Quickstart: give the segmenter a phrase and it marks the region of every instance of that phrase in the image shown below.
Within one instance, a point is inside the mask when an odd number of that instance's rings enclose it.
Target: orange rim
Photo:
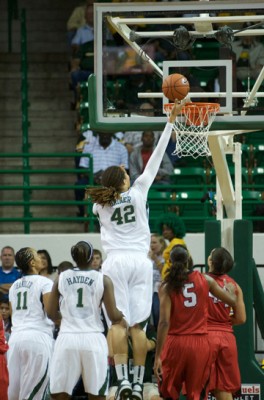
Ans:
[[[186,113],[187,111],[191,109],[195,112],[195,110],[204,109],[208,110],[210,112],[218,112],[220,109],[220,105],[219,103],[199,102],[188,102],[190,103],[186,103],[182,108],[182,113]],[[165,111],[170,111],[174,105],[174,103],[165,103],[164,106]]]

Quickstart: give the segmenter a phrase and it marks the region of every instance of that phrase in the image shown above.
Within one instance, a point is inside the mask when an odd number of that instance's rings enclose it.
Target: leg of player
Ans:
[[[130,328],[130,333],[132,341],[133,350],[134,370],[133,383],[132,392],[132,396],[133,400],[143,400],[143,379],[145,371],[145,364],[147,352],[147,341],[146,334],[139,324],[138,324]]]
[[[216,399],[217,400],[232,400],[233,398],[232,394],[227,392],[216,389],[214,391],[214,395]]]
[[[88,396],[89,400],[105,400],[106,398],[105,396],[93,395],[89,393],[88,392]]]
[[[54,394],[51,396],[51,400],[68,400],[72,397],[68,394],[66,393],[56,393],[58,394]]]
[[[115,394],[115,400],[121,400],[126,399],[130,397],[132,392],[131,385],[129,381],[128,372],[128,365],[127,367],[128,359],[128,347],[127,326],[120,324],[115,324],[111,326],[111,344],[114,357],[115,368],[117,376],[118,382],[118,388]]]

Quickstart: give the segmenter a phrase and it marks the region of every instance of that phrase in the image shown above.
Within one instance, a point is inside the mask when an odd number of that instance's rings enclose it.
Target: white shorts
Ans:
[[[151,312],[152,298],[152,274],[153,269],[151,260],[147,257],[145,253],[126,251],[111,251],[108,255],[102,266],[102,272],[111,278],[113,282],[117,308],[123,313],[129,326],[133,326],[138,323],[146,321],[149,317]],[[110,326],[108,317],[107,321]]]
[[[52,358],[50,378],[50,390],[51,394],[55,394],[65,392],[71,396],[73,389],[82,375],[85,392],[95,395],[105,396],[108,392],[108,350],[106,338],[102,333],[82,333],[78,334],[64,333],[60,333],[55,343],[54,353]]]
[[[9,342],[9,349],[7,354],[9,377],[8,400],[18,400],[31,398],[34,391],[36,391],[34,398],[36,400],[40,400],[44,398],[44,395],[48,388],[50,363],[54,341],[52,337],[39,331],[30,331],[26,332],[12,333]]]

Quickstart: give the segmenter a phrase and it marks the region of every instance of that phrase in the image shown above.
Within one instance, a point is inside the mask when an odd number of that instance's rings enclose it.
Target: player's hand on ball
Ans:
[[[183,106],[185,105],[186,101],[187,100],[180,101],[176,99],[173,107],[170,114],[169,121],[170,123],[174,123],[176,116],[180,114]]]

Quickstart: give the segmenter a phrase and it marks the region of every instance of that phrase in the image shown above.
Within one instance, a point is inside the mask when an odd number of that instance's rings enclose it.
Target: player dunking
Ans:
[[[109,167],[102,175],[102,187],[87,188],[87,193],[94,203],[93,210],[94,214],[98,215],[101,228],[101,238],[103,248],[107,256],[102,266],[102,271],[112,279],[114,286],[117,305],[124,315],[126,323],[113,326],[112,333],[112,342],[116,372],[118,377],[119,385],[116,395],[116,399],[131,397],[137,400],[142,400],[142,395],[144,368],[147,351],[147,342],[144,330],[146,323],[151,311],[152,297],[152,263],[148,256],[150,245],[150,233],[146,203],[149,189],[153,182],[158,170],[172,132],[173,124],[183,105],[175,103],[171,114],[158,143],[148,162],[144,171],[130,188],[130,178],[122,166]],[[127,325],[129,328],[133,346],[134,362],[134,369],[133,388],[128,380],[127,361],[128,357],[127,334]]]
[[[201,393],[204,389],[209,376],[211,362],[211,353],[207,333],[208,297],[209,291],[226,303],[234,306],[236,302],[235,288],[232,283],[225,285],[230,292],[221,288],[211,277],[204,275],[197,271],[189,271],[189,253],[182,245],[176,245],[171,252],[170,258],[172,264],[160,289],[160,316],[158,328],[157,343],[154,370],[159,381],[161,394],[163,398],[179,399],[181,390],[184,383],[188,400],[200,400]]]

